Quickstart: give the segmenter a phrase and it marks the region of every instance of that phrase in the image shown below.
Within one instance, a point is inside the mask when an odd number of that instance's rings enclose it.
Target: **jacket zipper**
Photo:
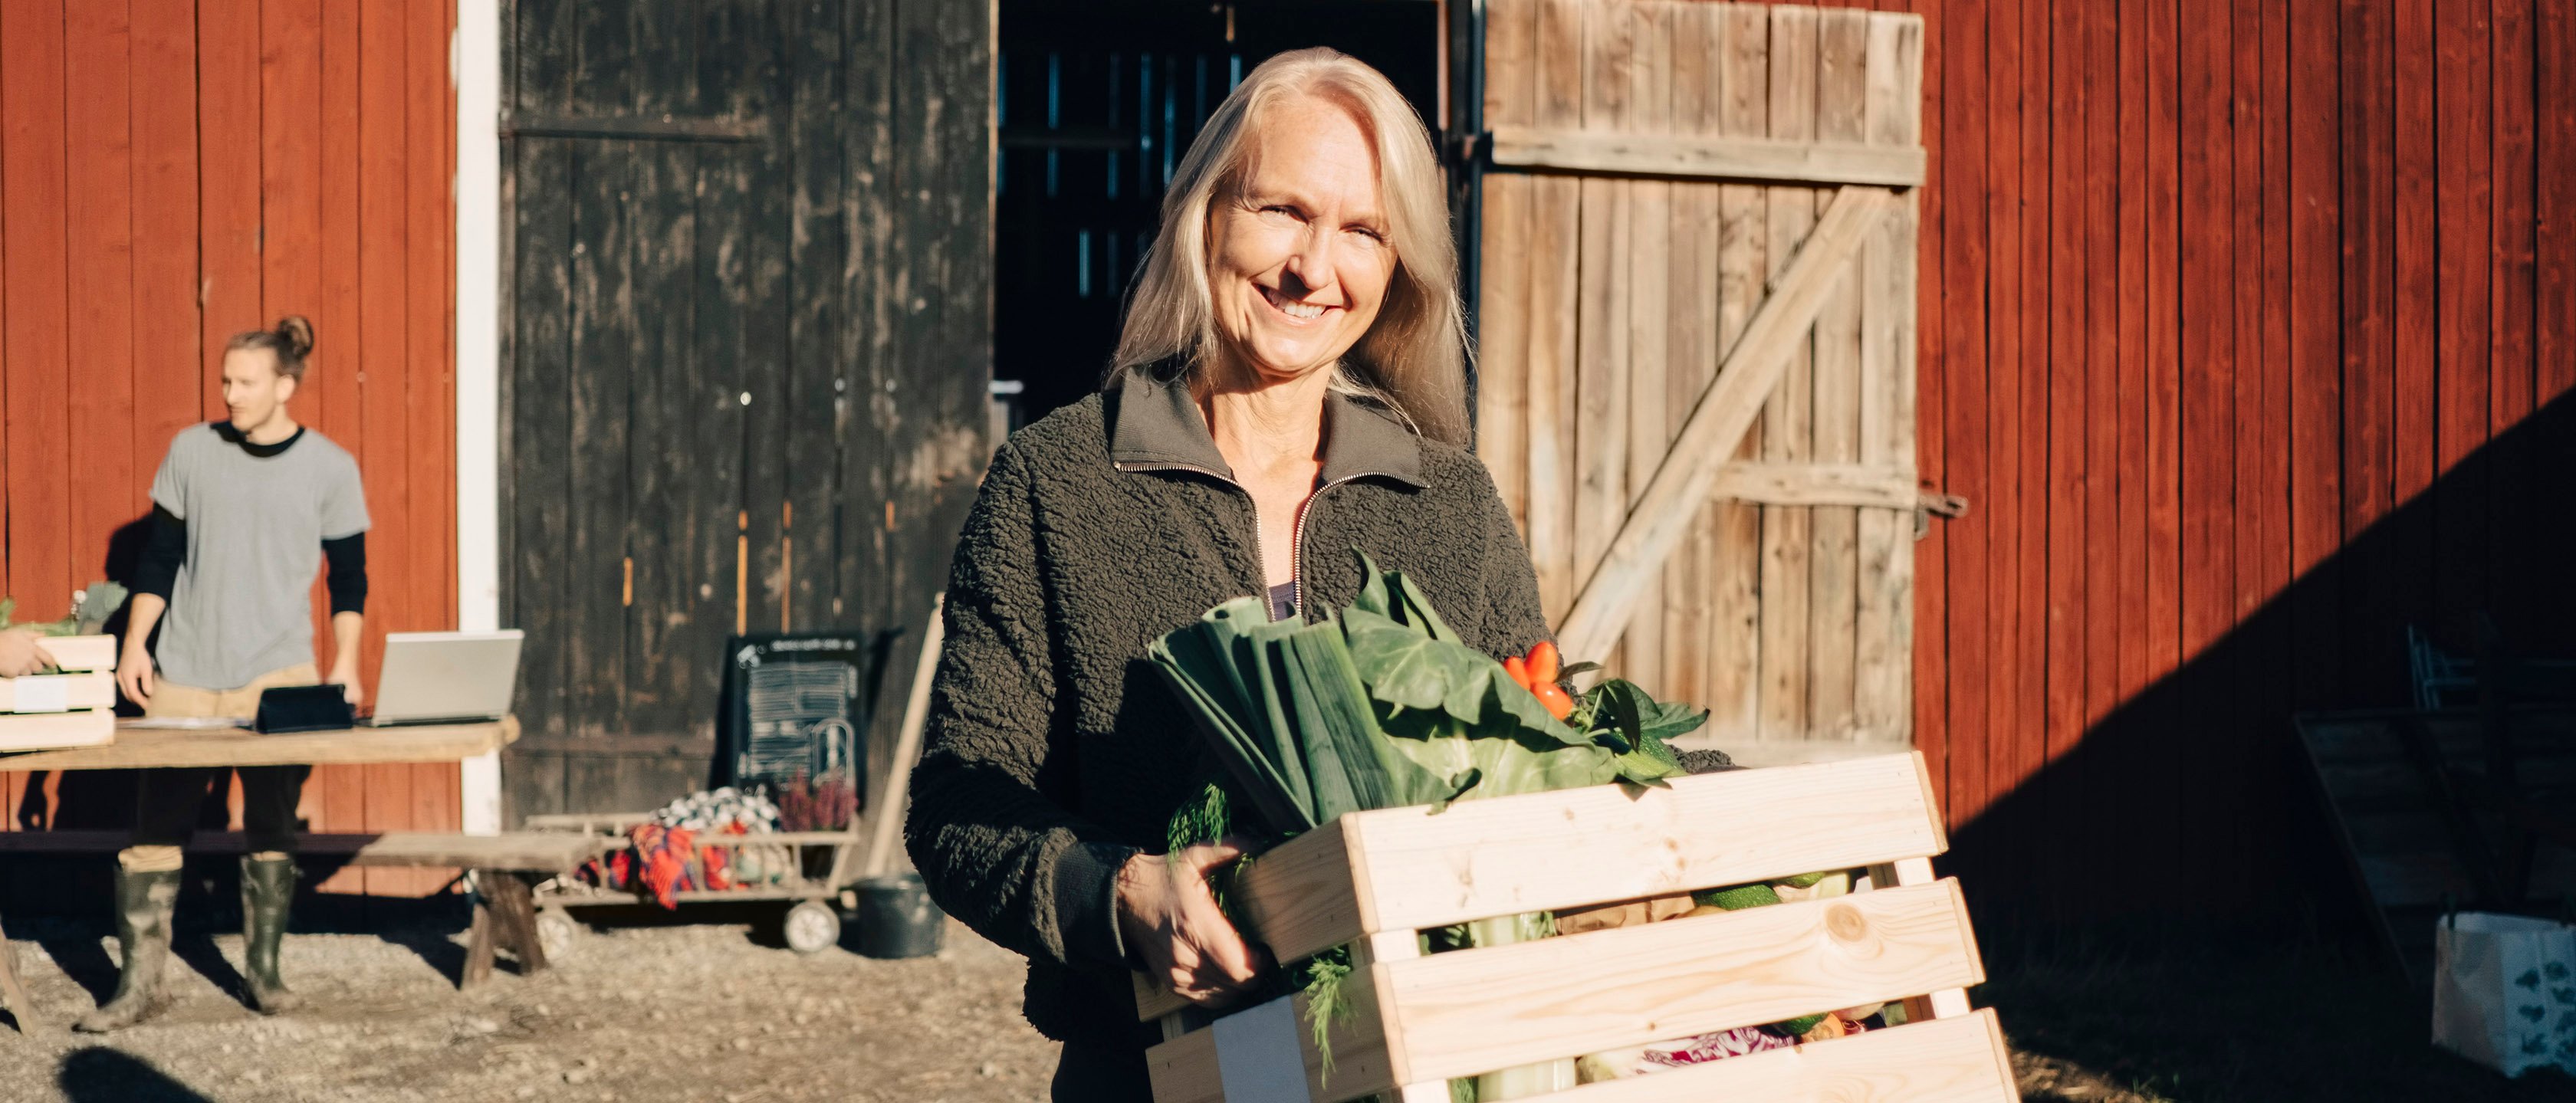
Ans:
[[[1349,476],[1321,485],[1300,504],[1292,531],[1291,555],[1292,559],[1291,596],[1293,606],[1302,609],[1302,547],[1305,523],[1313,505],[1327,491],[1355,480],[1358,476]],[[1253,541],[1257,565],[1266,560],[1261,539],[1257,501],[1246,487],[1230,477],[1210,469],[1191,464],[1143,465],[1130,466],[1126,463],[1114,463],[1113,467],[1122,471],[1152,470],[1157,468],[1187,470],[1207,476],[1237,491],[1254,509]],[[1265,610],[1269,609],[1266,575],[1261,575]]]
[[[1292,533],[1292,572],[1291,587],[1292,607],[1302,611],[1303,602],[1302,585],[1302,549],[1306,522],[1314,506],[1326,492],[1335,487],[1352,481],[1359,476],[1350,476],[1321,485],[1301,504]]]

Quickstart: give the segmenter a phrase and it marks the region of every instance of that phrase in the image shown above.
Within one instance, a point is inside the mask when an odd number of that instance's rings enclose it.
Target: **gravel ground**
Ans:
[[[360,1101],[647,1100],[770,1103],[799,1100],[1014,1103],[1043,1100],[1056,1049],[1018,1017],[1020,960],[952,923],[938,957],[884,962],[837,950],[800,957],[749,924],[595,928],[552,970],[527,979],[502,970],[476,994],[454,990],[464,935],[445,926],[379,934],[294,934],[285,949],[286,976],[312,1007],[274,1020],[253,1015],[231,994],[242,948],[238,934],[182,939],[165,1013],[147,1024],[103,1038],[70,1034],[66,1024],[113,987],[114,942],[88,927],[12,926],[19,968],[52,1029],[30,1039],[0,1032],[0,1102],[137,1103]]]
[[[340,1103],[543,1100],[919,1103],[1043,1103],[1056,1051],[1018,1016],[1020,960],[952,923],[937,958],[879,962],[840,949],[805,958],[782,948],[767,927],[700,910],[717,921],[678,925],[642,911],[591,929],[555,969],[528,980],[503,969],[477,994],[454,990],[464,942],[453,914],[396,920],[375,934],[297,933],[287,943],[288,978],[313,1006],[292,1016],[264,1020],[234,998],[241,939],[192,932],[185,903],[170,1009],[151,1023],[102,1039],[70,1034],[64,1026],[114,987],[114,944],[97,925],[41,920],[12,922],[17,961],[52,1029],[29,1039],[0,1030],[0,1103]],[[2016,940],[1992,939],[1994,978],[1975,997],[2001,1010],[2023,1096],[2034,1103],[2235,1103],[2379,1099],[2576,1101],[2576,1079],[2536,1074],[2511,1084],[2424,1045],[2420,998],[2334,960],[2292,956],[2254,961],[2006,953]]]

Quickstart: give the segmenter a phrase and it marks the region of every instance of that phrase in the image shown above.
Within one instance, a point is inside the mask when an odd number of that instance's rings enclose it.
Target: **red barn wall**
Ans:
[[[456,612],[453,351],[453,91],[449,69],[453,0],[0,0],[0,424],[0,508],[7,522],[0,591],[18,597],[22,619],[60,617],[74,588],[104,576],[116,534],[149,514],[148,485],[169,440],[184,425],[221,416],[216,363],[227,338],[292,312],[309,315],[319,334],[311,373],[293,404],[296,416],[358,457],[374,522],[364,672],[372,687],[384,632],[454,627]],[[322,767],[307,786],[304,810],[313,831],[456,830],[460,811],[456,766]],[[63,778],[0,773],[9,829],[42,829],[80,811],[61,802]],[[411,894],[436,888],[436,877],[415,871],[342,871],[325,889]],[[317,628],[326,610],[316,584]]]
[[[2139,909],[2232,915],[2276,901],[2300,864],[2333,861],[2288,720],[2298,710],[2404,704],[2407,624],[2465,651],[2482,616],[2519,648],[2576,654],[2576,593],[2566,570],[2576,425],[2576,27],[2535,0],[1916,0],[1869,4],[1926,16],[1925,132],[1932,160],[1921,237],[1921,468],[1927,481],[1974,503],[1919,545],[1916,735],[1941,784],[1962,870],[1983,902],[2062,914]]]

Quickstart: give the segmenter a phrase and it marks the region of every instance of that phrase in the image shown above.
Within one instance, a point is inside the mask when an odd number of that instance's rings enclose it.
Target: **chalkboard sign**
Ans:
[[[801,779],[846,778],[854,791],[865,792],[865,737],[873,714],[874,700],[894,632],[826,632],[734,636],[728,642],[716,772],[718,782],[743,787],[762,785],[777,793]]]

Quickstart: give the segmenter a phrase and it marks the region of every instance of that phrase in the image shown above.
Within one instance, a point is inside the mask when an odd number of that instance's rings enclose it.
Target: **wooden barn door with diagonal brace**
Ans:
[[[1916,187],[1925,175],[1920,133],[1922,22],[1915,15],[1654,0],[1485,0],[1478,272],[1479,446],[1531,547],[1546,608],[1570,659],[1597,659],[1662,695],[1712,706],[1707,736],[1731,748],[1752,741],[1906,742],[1911,733],[1913,539],[1925,510],[1956,512],[1957,501],[1919,492],[1915,467]]]

